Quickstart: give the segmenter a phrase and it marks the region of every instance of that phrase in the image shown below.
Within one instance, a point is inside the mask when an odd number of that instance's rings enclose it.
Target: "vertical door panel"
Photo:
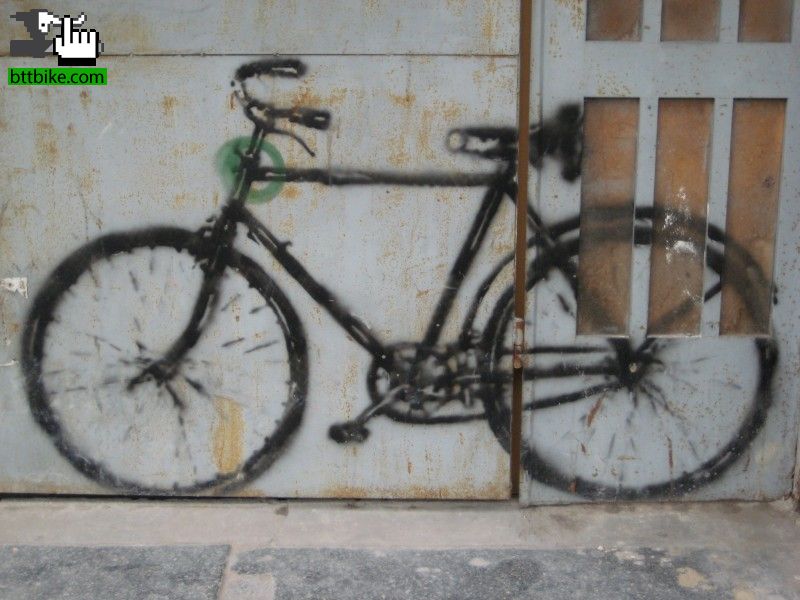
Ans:
[[[562,178],[557,156],[541,167],[532,208],[548,233],[530,254],[526,351],[522,471],[526,482],[521,499],[528,504],[595,500],[777,498],[791,491],[798,427],[796,349],[797,319],[791,307],[800,290],[794,250],[798,242],[797,143],[791,133],[798,128],[796,42],[779,44],[739,43],[739,31],[754,29],[751,2],[739,2],[703,3],[704,23],[683,23],[676,10],[694,4],[644,0],[641,13],[641,36],[598,35],[592,20],[609,9],[610,3],[588,0],[585,14],[551,0],[541,2],[535,15],[535,74],[540,98],[533,103],[546,124],[565,105],[604,99],[608,102],[639,101],[634,189],[631,200],[636,207],[630,268],[611,251],[598,248],[589,258],[581,252],[596,236],[597,226],[585,211],[590,204],[599,165],[612,178],[619,153],[597,160],[594,119],[588,106],[583,120],[584,156],[581,184]],[[628,268],[630,304],[622,337],[592,334],[581,324],[583,292],[598,273],[611,273]],[[684,303],[691,308],[670,326],[656,326]],[[738,309],[746,315],[735,336],[727,314]],[[775,293],[765,327],[762,297],[771,288]],[[620,119],[616,132],[607,134],[606,146],[612,148],[614,135],[628,129],[628,119]],[[692,217],[675,227],[677,203]],[[770,36],[786,41],[785,26],[773,24]],[[673,253],[691,241],[693,253],[677,256]],[[759,298],[746,291],[758,281]],[[620,318],[610,309],[607,320]]]

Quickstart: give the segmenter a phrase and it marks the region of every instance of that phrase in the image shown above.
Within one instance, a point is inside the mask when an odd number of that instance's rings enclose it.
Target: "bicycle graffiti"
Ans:
[[[330,426],[329,437],[335,443],[364,443],[371,419],[384,417],[403,423],[443,426],[485,420],[502,447],[509,451],[513,331],[513,287],[501,292],[486,324],[478,328],[475,318],[501,272],[514,260],[510,253],[481,281],[453,343],[442,343],[442,329],[503,202],[516,203],[516,129],[512,127],[459,127],[446,139],[449,151],[471,156],[489,166],[474,172],[408,172],[287,166],[268,140],[283,136],[314,154],[295,128],[329,129],[333,117],[327,110],[305,106],[281,107],[255,96],[251,84],[256,78],[301,78],[307,70],[302,60],[280,58],[241,65],[234,75],[235,96],[253,128],[250,138],[227,144],[217,165],[229,175],[230,194],[221,210],[196,230],[158,226],[104,235],[69,254],[56,268],[35,297],[23,333],[21,362],[32,414],[64,457],[84,475],[119,492],[153,494],[223,493],[241,487],[264,473],[278,458],[301,423],[308,393],[309,357],[305,326],[289,299],[262,266],[233,245],[242,232],[267,252],[371,359],[365,382],[372,402],[353,418]],[[567,457],[526,439],[521,463],[531,478],[588,498],[634,498],[684,494],[720,477],[742,455],[763,425],[770,403],[777,353],[772,339],[739,337],[737,352],[718,353],[711,339],[630,337],[564,346],[537,343],[523,349],[533,363],[523,369],[523,382],[540,385],[536,395],[526,397],[524,408],[543,420],[578,421],[593,439],[567,439],[574,451]],[[465,187],[483,189],[483,197],[420,339],[384,341],[289,251],[290,241],[280,239],[248,209],[247,202],[274,198],[286,182],[336,186]],[[527,290],[551,290],[567,318],[575,318],[580,217],[548,224],[529,206]],[[566,182],[580,177],[582,145],[580,105],[565,105],[552,118],[530,128],[533,168],[555,160]],[[764,278],[754,260],[712,225],[707,231],[707,302],[720,294],[722,274],[744,299]],[[670,473],[625,473],[624,453],[641,451],[652,432],[603,431],[597,414],[617,411],[629,425],[636,418],[670,423]],[[688,392],[698,376],[711,381],[727,399],[728,413],[717,425],[726,433],[725,441],[704,440],[692,412],[703,399]],[[634,245],[645,252],[651,242],[654,211],[636,208]],[[230,453],[209,423],[220,420],[239,424],[241,453]],[[600,473],[580,458],[587,443],[603,450],[594,454],[614,465]],[[184,319],[155,320],[167,305]],[[157,296],[146,292],[144,282],[159,282]],[[754,314],[769,309],[752,302],[745,304]],[[733,357],[747,356],[747,374],[741,366]],[[620,216],[609,210],[603,217],[610,223]],[[712,367],[701,374],[694,367],[701,362]]]

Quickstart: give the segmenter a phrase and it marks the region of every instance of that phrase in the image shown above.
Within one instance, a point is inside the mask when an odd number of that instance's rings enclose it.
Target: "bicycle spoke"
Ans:
[[[608,353],[611,350],[607,347],[599,346],[534,346],[523,350],[521,354],[532,355],[552,354],[556,356],[566,354]],[[500,355],[513,355],[513,349],[504,349]]]
[[[524,405],[523,410],[534,410],[555,407],[570,403],[581,401],[602,393],[616,391],[624,388],[624,384],[617,382],[592,386],[583,390],[567,393],[532,401]]]

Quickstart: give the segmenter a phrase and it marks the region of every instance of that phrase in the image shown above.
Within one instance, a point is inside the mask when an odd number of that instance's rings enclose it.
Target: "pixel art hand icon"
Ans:
[[[66,14],[61,20],[61,34],[54,39],[54,52],[58,57],[58,66],[95,66],[97,57],[103,48],[97,31],[93,29],[85,30],[78,29],[86,20],[85,14],[81,14],[76,20]]]

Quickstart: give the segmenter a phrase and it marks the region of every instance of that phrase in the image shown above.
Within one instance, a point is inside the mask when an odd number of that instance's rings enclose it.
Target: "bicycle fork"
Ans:
[[[235,215],[244,204],[252,184],[252,174],[258,167],[257,149],[264,135],[262,129],[255,127],[248,149],[241,157],[241,165],[238,171],[232,192],[221,213],[211,228],[202,229],[198,232],[200,247],[198,254],[199,261],[204,274],[203,282],[188,322],[180,335],[162,357],[147,364],[138,375],[129,380],[126,388],[130,391],[140,384],[152,379],[160,386],[165,385],[177,408],[184,409],[183,403],[169,384],[176,374],[182,360],[199,339],[219,303],[219,284],[225,267],[224,254],[231,248],[237,232],[237,222]]]

